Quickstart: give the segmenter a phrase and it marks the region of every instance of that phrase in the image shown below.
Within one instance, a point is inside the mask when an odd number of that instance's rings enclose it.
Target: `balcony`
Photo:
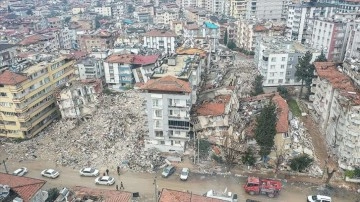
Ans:
[[[18,107],[15,108],[15,112],[18,113],[23,113],[27,111],[28,109],[28,105],[24,105],[26,106],[20,108]]]
[[[30,120],[30,115],[26,113],[27,114],[20,115],[18,118],[19,121],[22,122],[26,122]]]
[[[17,85],[19,86],[11,86],[10,88],[10,92],[13,93],[18,93],[24,90],[22,87],[23,86]]]
[[[185,120],[189,120],[189,117],[183,117],[179,115],[181,114],[177,115],[168,115],[168,118],[171,119]]]
[[[25,98],[26,97],[22,97],[18,98],[16,97],[12,99],[14,103],[19,103],[17,104],[24,102]]]

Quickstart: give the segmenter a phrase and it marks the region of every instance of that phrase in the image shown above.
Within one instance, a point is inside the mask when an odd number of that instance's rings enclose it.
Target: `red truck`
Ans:
[[[261,179],[257,177],[248,177],[247,180],[246,184],[244,186],[244,191],[251,195],[259,194],[263,194],[268,196],[268,197],[272,198],[276,196],[280,193],[282,186],[282,185],[281,181],[270,179]]]

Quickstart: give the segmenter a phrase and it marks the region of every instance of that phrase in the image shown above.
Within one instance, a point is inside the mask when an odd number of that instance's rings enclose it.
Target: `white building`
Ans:
[[[103,16],[112,16],[112,8],[110,7],[94,7],[94,12],[95,12]]]
[[[349,38],[347,42],[345,57],[346,58],[355,58],[359,59],[360,57],[360,26],[356,26],[358,27],[353,27],[355,28],[351,30],[349,34]]]
[[[169,53],[174,53],[175,51],[175,46],[176,48],[175,41],[176,35],[173,31],[167,30],[152,30],[144,34],[143,41],[145,47],[153,49],[157,49],[164,50],[164,52]]]
[[[333,16],[336,10],[336,5],[325,3],[311,3],[307,3],[290,5],[289,8],[287,22],[287,28],[286,35],[288,39],[296,40],[299,42],[303,43],[307,42],[310,43],[312,31],[313,21],[314,19],[323,18],[327,18]]]
[[[319,54],[320,56],[320,51],[314,50],[301,44],[297,42],[286,40],[286,37],[264,37],[262,38],[258,38],[255,50],[255,54],[254,59],[256,65],[264,79],[263,85],[266,86],[294,85],[300,85],[302,82],[295,77],[296,68],[295,68],[298,63],[298,59],[304,55],[309,50],[313,55],[313,61]]]
[[[283,7],[284,1],[282,0],[270,0],[272,1],[266,0],[262,0],[250,1],[251,0],[247,1],[247,7],[246,18],[249,19],[254,19],[254,18],[258,19],[273,20],[280,20],[282,17]]]
[[[338,70],[336,63],[328,62],[322,63],[315,63],[316,73],[317,78],[313,80],[313,86],[310,91],[315,94],[310,97],[313,102],[314,116],[318,124],[320,129],[324,134],[328,147],[339,160],[339,166],[344,169],[353,169],[360,164],[360,135],[359,131],[360,125],[360,98],[359,89],[355,86],[350,78]]]
[[[75,15],[77,14],[84,13],[86,9],[85,7],[73,7],[72,10],[72,14]]]
[[[102,79],[104,76],[103,60],[90,57],[88,57],[78,62],[77,64],[79,79],[83,80],[84,79]]]

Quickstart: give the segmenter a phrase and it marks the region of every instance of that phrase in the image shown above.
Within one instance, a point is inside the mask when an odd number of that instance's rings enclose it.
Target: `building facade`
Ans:
[[[91,33],[78,35],[79,45],[80,50],[83,51],[87,52],[91,52],[95,50],[100,50],[102,51],[110,49],[114,47],[114,43],[117,37],[116,33],[112,33],[107,31],[101,30],[96,31]]]
[[[296,68],[295,68],[298,63],[298,59],[304,55],[308,50],[312,52],[313,56],[313,61],[319,54],[320,56],[320,51],[314,50],[297,42],[292,41],[288,41],[285,37],[265,37],[261,38],[258,38],[255,50],[255,55],[254,57],[255,63],[262,76],[264,76],[264,80],[263,85],[266,86],[294,85],[300,85],[302,82],[295,77]]]
[[[16,47],[17,49],[17,46],[13,44],[0,44],[0,67],[1,67],[13,64],[15,61],[15,57],[17,52]]]
[[[77,66],[78,70],[79,79],[83,80],[84,79],[102,79],[105,75],[104,73],[103,60],[95,58],[88,57],[78,62],[76,66]]]
[[[179,17],[179,12],[174,11],[170,10],[161,10],[156,12],[155,21],[158,24],[165,24],[170,25],[171,22],[177,20]]]
[[[59,57],[59,58],[48,61],[41,62],[35,65],[26,68],[20,73],[16,73],[6,70],[0,73],[0,89],[1,95],[0,118],[0,136],[20,138],[29,138],[37,134],[52,122],[58,115],[53,94],[55,89],[56,89],[75,79],[74,74],[74,60],[67,59],[66,57]]]
[[[158,79],[151,80],[144,84],[141,88],[144,92],[144,96],[147,101],[146,106],[148,117],[149,135],[146,137],[145,148],[150,148],[154,147],[163,152],[175,151],[180,152],[184,152],[186,146],[186,142],[189,140],[190,124],[191,94],[191,90],[190,83],[176,78],[172,76],[166,76]]]
[[[112,15],[112,8],[110,7],[94,7],[94,12],[98,13],[98,14],[103,16],[107,16],[111,17]]]
[[[360,144],[357,143],[360,141],[359,127],[360,129],[360,96],[358,87],[354,86],[352,79],[339,71],[336,63],[328,62],[324,62],[320,63],[315,63],[316,70],[315,75],[317,78],[313,79],[311,91],[315,94],[311,96],[313,106],[313,115],[319,126],[320,130],[324,133],[327,145],[332,152],[338,159],[339,166],[343,169],[353,169],[360,164]]]
[[[148,48],[162,50],[167,53],[174,53],[175,51],[176,46],[175,41],[176,35],[173,31],[167,30],[152,30],[150,31],[145,33],[143,39],[144,46]]]

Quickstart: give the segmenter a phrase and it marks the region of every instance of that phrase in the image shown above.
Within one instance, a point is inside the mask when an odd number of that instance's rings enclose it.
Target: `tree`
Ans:
[[[289,95],[287,88],[284,86],[278,86],[277,89],[277,93],[278,91],[282,98],[283,97],[284,99],[288,99]]]
[[[9,14],[10,12],[11,14],[12,10],[10,6],[9,4],[7,8]]]
[[[251,96],[255,96],[261,94],[265,93],[264,92],[263,87],[263,78],[265,78],[261,75],[258,75],[254,78],[256,79],[252,82],[253,90],[251,92]]]
[[[67,25],[70,21],[71,19],[71,17],[70,16],[69,16],[65,18],[64,21]]]
[[[255,139],[257,143],[260,147],[260,151],[259,153],[263,159],[268,155],[269,155],[274,145],[274,138],[276,134],[276,106],[272,103],[267,104],[262,110],[260,114],[256,119],[255,138]]]
[[[203,139],[200,139],[199,142],[198,146],[199,148],[199,157],[202,158],[206,158],[208,156],[210,148],[210,144],[207,140]]]
[[[48,191],[48,199],[47,197],[46,202],[51,202],[55,201],[59,194],[59,190],[56,188],[52,188],[46,191]]]
[[[240,156],[240,151],[239,153],[240,145],[239,143],[235,141],[235,139],[228,136],[227,136],[224,143],[224,157],[227,171],[229,171],[234,167],[236,159]]]
[[[298,80],[301,80],[301,87],[299,97],[301,98],[302,96],[304,84],[305,83],[308,88],[310,88],[312,80],[312,79],[314,76],[314,65],[310,63],[312,58],[312,53],[309,51],[307,51],[304,56],[300,58],[297,65],[296,66],[296,70],[295,75]]]
[[[298,156],[290,160],[290,167],[292,170],[300,172],[307,168],[312,164],[313,160],[314,159],[310,158],[307,154],[303,154]]]
[[[254,154],[251,148],[249,147],[245,153],[242,157],[242,163],[249,166],[254,166],[256,162],[256,160],[254,156]]]
[[[235,45],[235,41],[234,43],[231,39],[231,41],[228,41],[227,46],[229,49],[233,50],[237,48],[236,43]]]
[[[228,32],[229,31],[225,30],[224,39],[224,44],[227,45],[228,43]]]
[[[26,12],[27,15],[33,15],[33,11],[30,9],[29,8]]]
[[[320,55],[315,59],[315,62],[327,62],[327,59],[325,55],[323,50],[322,50]]]
[[[95,18],[95,29],[97,29],[101,27],[100,20],[99,22],[100,19],[97,15]]]

